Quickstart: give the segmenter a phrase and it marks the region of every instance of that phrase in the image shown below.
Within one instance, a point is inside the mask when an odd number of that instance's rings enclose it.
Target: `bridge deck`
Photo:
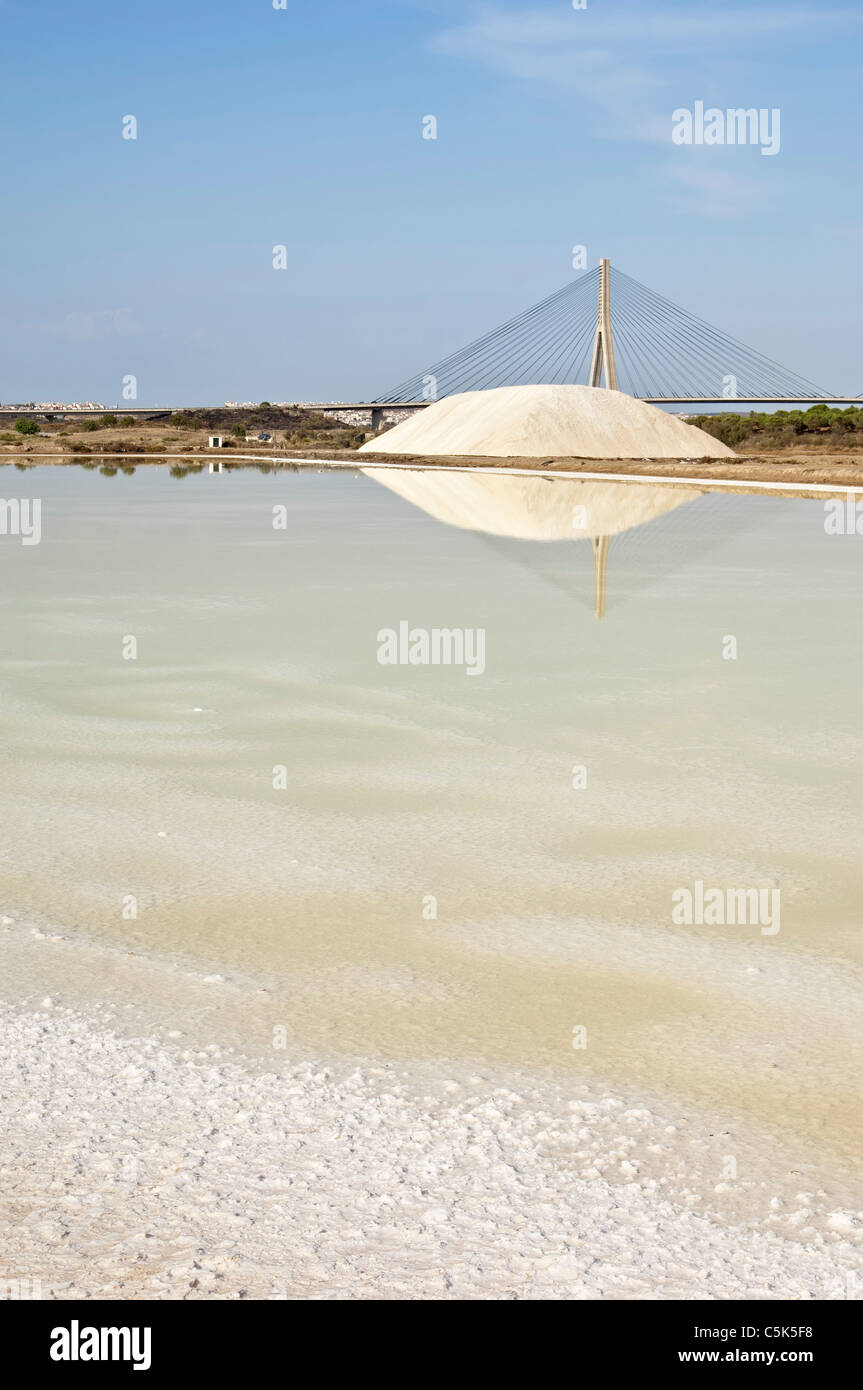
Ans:
[[[168,415],[180,411],[190,413],[234,409],[240,414],[244,407],[200,406],[103,407],[83,409],[73,409],[58,407],[19,407],[0,405],[0,417],[53,416],[69,419],[98,417],[107,413],[143,418]],[[662,405],[688,405],[711,404],[722,405],[730,409],[743,405],[807,405],[826,404],[835,406],[856,405],[863,407],[863,396],[822,395],[793,397],[751,396],[746,397],[698,396],[671,396],[635,397],[649,404]],[[320,412],[351,411],[415,410],[427,408],[436,402],[422,401],[307,403],[273,408],[288,411],[316,411]]]

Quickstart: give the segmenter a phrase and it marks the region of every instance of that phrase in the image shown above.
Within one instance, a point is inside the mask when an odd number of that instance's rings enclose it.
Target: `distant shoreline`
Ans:
[[[523,473],[541,472],[546,477],[578,477],[657,483],[698,484],[741,492],[765,492],[814,497],[863,489],[863,458],[827,457],[811,452],[739,455],[732,459],[596,459],[568,457],[545,459],[516,456],[506,458],[477,456],[427,458],[337,450],[290,454],[222,452],[217,449],[194,452],[106,452],[83,454],[0,449],[0,467],[13,463],[29,468],[37,466],[90,466],[116,460],[135,465],[187,464],[190,472],[200,472],[205,465],[218,461],[226,471],[264,465],[273,470],[395,468],[472,470]],[[740,469],[742,477],[728,477]]]

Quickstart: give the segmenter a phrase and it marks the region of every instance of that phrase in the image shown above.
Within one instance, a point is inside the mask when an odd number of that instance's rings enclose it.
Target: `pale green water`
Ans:
[[[848,1150],[859,1122],[861,828],[860,615],[863,539],[825,536],[821,502],[706,495],[610,540],[607,617],[594,618],[591,542],[515,540],[448,526],[363,475],[241,472],[173,479],[160,467],[110,479],[74,468],[1,469],[0,497],[41,497],[44,537],[37,547],[0,535],[0,833],[2,840],[1,908],[57,924],[62,931],[171,957],[271,991],[273,1014],[299,1044],[381,1055],[507,1059],[570,1068],[737,1107]],[[670,894],[697,879],[723,887],[780,887],[781,932],[765,938],[757,926],[673,926]],[[484,628],[487,670],[379,665],[377,633],[405,619],[414,627]],[[500,479],[501,500],[518,513],[513,481]],[[572,1051],[573,1026],[588,1028],[588,1050]],[[272,506],[287,506],[287,530],[273,530]],[[725,636],[737,637],[738,660],[722,660]],[[137,637],[138,660],[123,660],[124,636]],[[138,898],[137,921],[121,915],[126,894]],[[587,788],[572,788],[573,765],[587,767]],[[272,788],[274,766],[286,767],[286,790]],[[608,502],[625,516],[632,488]],[[437,899],[437,918],[422,915],[429,894]]]

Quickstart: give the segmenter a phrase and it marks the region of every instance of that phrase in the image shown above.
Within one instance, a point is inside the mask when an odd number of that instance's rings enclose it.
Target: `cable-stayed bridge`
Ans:
[[[377,399],[376,403],[420,405],[460,392],[526,384],[577,384],[609,387],[656,404],[766,404],[835,402],[841,404],[862,398],[835,396],[690,313],[602,260],[598,267],[456,352],[402,382]]]
[[[318,411],[350,424],[369,425],[374,431],[452,394],[501,386],[540,384],[580,384],[611,387],[656,405],[720,405],[732,410],[739,405],[863,405],[863,395],[843,396],[825,390],[713,326],[602,260],[599,265],[532,307],[372,400],[280,403],[291,411]],[[0,405],[0,419],[27,416],[61,420],[101,416],[108,409],[140,419],[167,419],[178,406],[144,407],[121,404],[112,406]],[[210,409],[199,405],[184,408],[192,411]]]

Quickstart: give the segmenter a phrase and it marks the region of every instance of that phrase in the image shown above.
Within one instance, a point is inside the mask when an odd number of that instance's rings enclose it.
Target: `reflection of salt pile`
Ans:
[[[582,386],[529,385],[463,393],[440,400],[363,446],[363,451],[428,456],[476,455],[493,457],[672,458],[733,457],[733,452],[718,440],[675,417],[620,392]]]
[[[363,472],[444,523],[489,534],[529,540],[593,540],[595,574],[595,610],[598,617],[604,616],[606,567],[609,537],[660,517],[701,495],[696,489],[642,484],[487,473],[479,470],[459,472],[448,469],[401,469],[390,466],[382,468],[368,467]]]
[[[363,472],[444,523],[458,527],[527,540],[583,539],[616,534],[656,518],[701,495],[694,489],[644,484],[487,473],[477,470],[458,472],[447,469],[376,468],[370,465]]]

